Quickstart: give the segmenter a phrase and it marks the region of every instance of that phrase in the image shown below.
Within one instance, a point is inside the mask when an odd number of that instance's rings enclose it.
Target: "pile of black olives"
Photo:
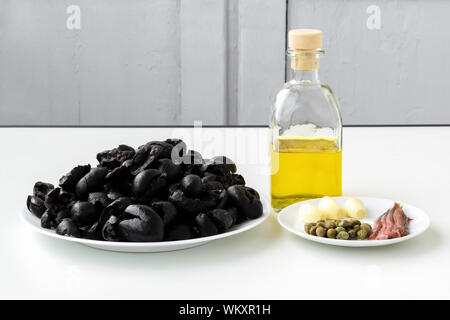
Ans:
[[[89,165],[78,165],[59,180],[59,187],[54,187],[51,183],[38,182],[34,185],[33,194],[27,197],[27,206],[30,212],[40,218],[42,228],[55,229],[57,234],[98,240],[146,242],[182,240],[210,236],[224,232],[243,221],[260,217],[263,211],[259,195],[254,189],[246,186],[244,178],[236,172],[236,165],[228,158],[220,156],[204,160],[199,152],[187,149],[186,145],[181,139],[168,139],[164,141],[152,141],[135,149],[126,145],[120,145],[116,148],[98,153],[97,158],[99,163],[96,168]]]

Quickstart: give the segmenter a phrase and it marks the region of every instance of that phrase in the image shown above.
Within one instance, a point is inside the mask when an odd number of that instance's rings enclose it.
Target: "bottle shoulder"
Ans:
[[[307,83],[303,83],[296,81],[286,82],[276,96],[272,108],[272,121],[275,123],[283,123],[287,122],[302,123],[310,122],[318,124],[333,124],[333,126],[341,126],[341,119],[340,110],[337,99],[332,90],[328,85],[321,82]]]

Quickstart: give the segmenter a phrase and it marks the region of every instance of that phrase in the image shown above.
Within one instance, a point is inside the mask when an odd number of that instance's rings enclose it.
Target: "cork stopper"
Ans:
[[[322,33],[320,30],[310,29],[294,29],[289,31],[288,36],[288,43],[290,50],[294,52],[292,56],[291,64],[291,68],[301,71],[311,71],[315,70],[319,68],[319,55],[318,50],[322,49]]]
[[[294,29],[289,31],[288,35],[288,39],[289,47],[296,50],[313,50],[317,49],[322,48],[322,33],[320,30],[312,29]]]

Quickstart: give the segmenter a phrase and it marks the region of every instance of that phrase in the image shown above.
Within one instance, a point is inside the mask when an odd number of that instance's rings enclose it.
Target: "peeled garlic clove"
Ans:
[[[345,216],[345,212],[343,208],[333,199],[327,196],[326,196],[321,199],[319,203],[318,208],[322,213],[323,216],[327,219],[343,219]]]
[[[345,203],[344,205],[344,209],[346,213],[347,216],[353,218],[357,219],[361,219],[365,217],[366,215],[366,209],[362,201],[358,199],[354,198],[348,198]]]
[[[322,219],[322,214],[318,208],[312,204],[308,203],[307,203],[300,205],[299,212],[300,220],[304,222],[305,223],[315,222]]]

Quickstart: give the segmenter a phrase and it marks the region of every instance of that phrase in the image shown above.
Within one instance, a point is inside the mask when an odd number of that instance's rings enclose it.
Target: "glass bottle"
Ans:
[[[289,48],[287,53],[290,58],[291,78],[277,94],[272,109],[270,126],[271,130],[271,199],[272,207],[277,211],[293,203],[308,199],[329,196],[338,196],[342,194],[342,123],[338,102],[330,88],[319,80],[318,75],[320,57],[323,53],[322,46],[322,31],[310,29],[296,29],[289,32]]]

